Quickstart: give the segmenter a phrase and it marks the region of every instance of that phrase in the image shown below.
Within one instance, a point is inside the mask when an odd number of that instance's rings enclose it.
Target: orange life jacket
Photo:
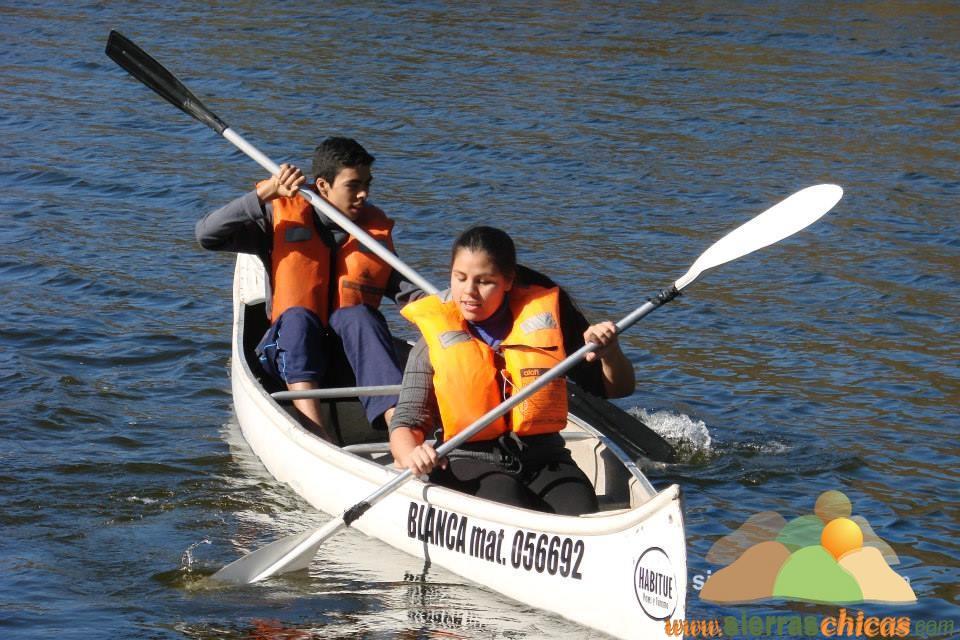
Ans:
[[[432,295],[409,304],[401,310],[402,315],[417,325],[425,338],[434,372],[433,380],[443,426],[444,441],[448,440],[509,396],[530,384],[565,357],[562,332],[559,323],[559,288],[515,286],[508,294],[509,304],[514,320],[512,329],[496,351],[471,334],[455,302]],[[556,432],[567,426],[567,398],[565,381],[562,377],[551,382],[488,426],[471,440],[491,440],[510,430],[521,436]],[[501,355],[505,370],[499,370],[496,357]]]
[[[331,286],[331,249],[318,234],[313,207],[301,195],[291,197],[280,197],[271,201],[273,212],[273,241],[271,259],[271,283],[273,288],[271,319],[275,320],[289,307],[301,306],[313,311],[326,325],[331,311],[339,308],[365,304],[378,308],[392,270],[388,264],[371,252],[352,236],[337,250],[333,260],[335,287]],[[368,204],[361,211],[357,224],[390,250],[394,250],[391,232],[394,223],[380,209]]]

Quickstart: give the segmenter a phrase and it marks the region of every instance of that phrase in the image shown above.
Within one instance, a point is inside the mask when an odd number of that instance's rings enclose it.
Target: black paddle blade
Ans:
[[[206,124],[221,134],[228,126],[202,103],[172,74],[153,58],[124,36],[116,31],[110,31],[106,47],[106,55],[133,76],[172,104],[191,116]]]
[[[632,458],[645,457],[653,461],[671,463],[676,462],[677,454],[673,446],[641,421],[609,402],[588,393],[571,381],[567,380],[569,412],[590,424],[620,447]]]

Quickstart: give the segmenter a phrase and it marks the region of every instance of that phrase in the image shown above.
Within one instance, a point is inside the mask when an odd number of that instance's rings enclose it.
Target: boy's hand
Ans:
[[[279,197],[290,197],[296,194],[299,188],[306,180],[299,168],[294,165],[288,164],[280,164],[280,173],[258,184],[257,189],[258,198],[263,202],[269,201]]]

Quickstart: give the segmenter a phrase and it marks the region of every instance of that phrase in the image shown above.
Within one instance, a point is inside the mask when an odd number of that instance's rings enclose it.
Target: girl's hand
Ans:
[[[584,339],[585,343],[592,342],[601,345],[597,350],[587,354],[585,358],[587,362],[593,362],[598,358],[602,359],[612,352],[610,351],[618,347],[617,333],[615,324],[610,321],[605,321],[592,325],[584,332]]]
[[[446,459],[440,459],[432,445],[428,443],[424,443],[416,446],[398,461],[398,467],[405,469],[410,469],[413,474],[417,476],[421,476],[429,474],[434,468],[438,467],[445,468],[447,463]]]

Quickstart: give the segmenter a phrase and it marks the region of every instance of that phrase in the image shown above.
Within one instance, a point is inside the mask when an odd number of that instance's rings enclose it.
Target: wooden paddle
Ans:
[[[668,302],[708,271],[792,235],[820,218],[836,205],[844,193],[839,186],[825,184],[810,187],[796,193],[728,234],[705,251],[679,280],[639,307],[616,324],[618,333],[622,332],[657,308]],[[383,498],[393,492],[411,478],[412,474],[408,468],[364,499],[321,527],[280,539],[231,563],[214,574],[211,579],[224,583],[245,584],[263,580],[273,575],[307,568],[319,547],[343,527],[348,526]],[[588,343],[519,392],[479,418],[466,429],[436,449],[438,456],[443,457],[551,381],[564,374],[599,345]]]
[[[106,54],[137,79],[175,106],[219,133],[272,174],[279,173],[279,166],[245,140],[207,107],[168,70],[126,37],[115,31],[110,31],[106,47]],[[318,209],[427,293],[434,293],[438,290],[341,213],[311,190],[301,189],[300,193]],[[624,439],[629,443],[628,450],[640,449],[647,457],[660,462],[674,462],[675,451],[664,439],[637,420],[624,420],[618,422],[624,426],[618,429],[608,420],[602,424],[611,425],[611,435],[622,438],[618,442],[622,445]],[[284,397],[317,397],[325,394],[321,389],[307,392],[281,392]],[[610,404],[607,413],[612,414],[616,409]],[[604,401],[591,398],[595,405]]]

